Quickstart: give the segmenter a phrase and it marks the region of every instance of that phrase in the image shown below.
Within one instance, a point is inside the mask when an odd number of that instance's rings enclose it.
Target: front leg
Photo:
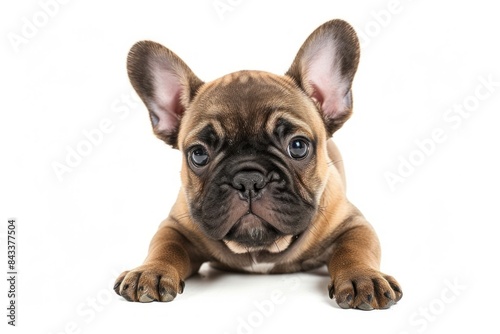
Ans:
[[[179,294],[183,292],[185,279],[198,271],[203,261],[194,253],[192,245],[182,234],[172,227],[168,226],[168,219],[160,227],[153,238],[150,245],[148,256],[142,265],[130,271],[123,272],[116,280],[114,288],[115,292],[127,300],[143,302],[160,301],[167,302],[172,300]]]
[[[341,308],[355,308],[367,310],[388,308],[401,299],[402,291],[397,281],[392,277],[379,272],[380,256],[380,248],[378,238],[373,230],[363,217],[359,216],[354,219],[352,224],[334,241],[336,245],[329,263],[328,268],[331,278],[329,289],[330,298],[334,297]]]

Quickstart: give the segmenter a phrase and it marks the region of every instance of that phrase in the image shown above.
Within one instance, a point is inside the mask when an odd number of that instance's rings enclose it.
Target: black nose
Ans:
[[[261,195],[261,191],[266,185],[266,180],[263,174],[257,171],[243,171],[236,174],[233,179],[233,187],[239,191],[240,198],[244,200],[248,200],[250,198],[254,199],[258,199]]]

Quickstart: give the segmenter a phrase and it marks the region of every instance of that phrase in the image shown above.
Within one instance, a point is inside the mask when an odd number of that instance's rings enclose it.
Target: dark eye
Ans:
[[[200,146],[198,146],[193,149],[192,149],[190,154],[190,158],[193,164],[197,167],[202,167],[208,164],[209,158],[208,154],[204,148]]]
[[[291,158],[298,160],[300,160],[304,158],[308,155],[309,147],[309,143],[306,139],[302,138],[293,138],[290,142],[288,146],[288,153]]]

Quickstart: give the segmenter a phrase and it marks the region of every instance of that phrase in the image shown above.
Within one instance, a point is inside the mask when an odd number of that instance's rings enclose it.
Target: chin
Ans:
[[[233,225],[221,241],[234,253],[237,254],[259,252],[280,253],[286,251],[290,246],[298,237],[299,233],[293,233],[281,231],[276,225],[268,222],[262,218],[255,214],[250,213],[246,213]]]

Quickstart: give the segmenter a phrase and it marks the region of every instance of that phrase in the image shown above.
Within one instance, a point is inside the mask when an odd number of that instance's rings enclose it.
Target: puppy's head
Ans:
[[[209,238],[222,241],[234,252],[260,251],[279,252],[284,250],[310,225],[318,211],[319,202],[325,186],[328,173],[327,139],[350,117],[352,106],[351,84],[359,61],[359,44],[354,31],[345,21],[335,20],[326,23],[313,32],[304,43],[287,73],[283,76],[257,71],[243,71],[230,74],[209,83],[202,82],[177,55],[159,44],[147,41],[139,42],[131,49],[128,60],[128,71],[132,84],[148,108],[154,132],[162,140],[183,152],[182,180],[191,218]]]

